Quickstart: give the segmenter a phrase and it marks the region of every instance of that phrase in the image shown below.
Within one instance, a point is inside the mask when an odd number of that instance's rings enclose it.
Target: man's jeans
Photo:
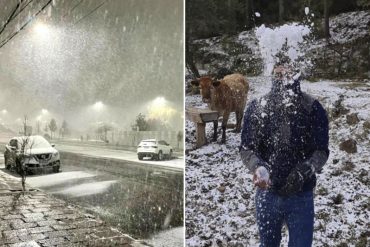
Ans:
[[[289,233],[289,247],[311,247],[313,235],[314,215],[313,191],[302,192],[289,197],[282,197],[271,191],[261,189],[257,189],[256,196],[256,204],[257,222],[260,235],[261,247],[279,247],[281,239],[281,231],[284,223],[287,225]]]

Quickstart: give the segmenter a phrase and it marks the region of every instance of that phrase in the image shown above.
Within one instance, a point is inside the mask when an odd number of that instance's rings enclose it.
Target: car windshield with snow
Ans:
[[[47,171],[59,172],[60,166],[60,159],[59,152],[45,139],[41,136],[22,136],[20,137],[13,137],[5,147],[4,157],[5,165],[6,169],[15,171],[20,174],[22,167],[27,174],[33,173],[31,174]]]

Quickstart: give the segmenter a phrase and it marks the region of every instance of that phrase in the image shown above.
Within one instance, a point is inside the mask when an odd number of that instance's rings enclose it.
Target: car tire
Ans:
[[[153,154],[152,156],[152,160],[158,160],[158,154]]]
[[[59,173],[60,171],[60,166],[56,166],[54,167],[53,168],[53,172],[55,173]]]
[[[16,159],[15,166],[15,170],[18,175],[23,175],[20,173],[22,173],[21,169],[21,165],[19,161],[17,160]]]
[[[156,159],[160,161],[163,160],[163,155],[162,151],[159,151],[158,155],[158,159]]]
[[[143,160],[143,156],[139,154],[138,153],[138,158],[139,160]]]
[[[8,160],[6,155],[4,155],[4,161],[5,169],[9,170],[10,169],[10,165],[8,164]]]
[[[8,171],[14,170],[12,171],[16,170],[14,169],[16,166],[16,165],[13,158],[7,158],[6,161],[5,166],[6,164],[6,169],[10,170]]]

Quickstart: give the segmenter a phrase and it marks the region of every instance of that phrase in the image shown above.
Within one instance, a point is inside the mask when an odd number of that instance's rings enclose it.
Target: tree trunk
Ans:
[[[328,1],[330,0],[324,0],[324,36],[326,39],[327,41],[330,37],[329,20],[329,3]]]
[[[279,23],[281,24],[284,20],[284,2],[283,0],[279,0]]]
[[[251,14],[250,7],[250,2],[249,0],[245,0],[245,25],[246,29],[250,29],[251,28],[250,17],[250,12]]]
[[[237,24],[236,19],[236,14],[234,10],[234,5],[232,1],[233,0],[228,0],[227,7],[228,5],[228,25],[227,25],[229,30],[228,30],[231,34],[235,33]]]
[[[193,53],[191,49],[190,42],[188,38],[186,38],[185,42],[185,46],[186,52],[185,50],[186,61],[186,65],[190,71],[191,71],[194,76],[194,77],[199,78],[200,76],[199,72],[194,62]]]

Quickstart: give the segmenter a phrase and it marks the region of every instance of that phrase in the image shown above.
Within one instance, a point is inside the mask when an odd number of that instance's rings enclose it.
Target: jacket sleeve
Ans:
[[[321,171],[327,160],[329,156],[329,129],[327,113],[320,103],[316,99],[312,107],[312,123],[313,143],[314,151],[311,156],[308,160],[314,167],[317,172]]]
[[[259,135],[258,136],[259,127],[258,120],[256,115],[257,105],[257,100],[253,100],[248,106],[246,111],[244,115],[243,128],[241,136],[241,140],[240,153],[243,164],[246,165],[250,172],[253,173],[260,166],[264,166],[269,172],[270,169],[268,165],[260,156],[258,149]]]

